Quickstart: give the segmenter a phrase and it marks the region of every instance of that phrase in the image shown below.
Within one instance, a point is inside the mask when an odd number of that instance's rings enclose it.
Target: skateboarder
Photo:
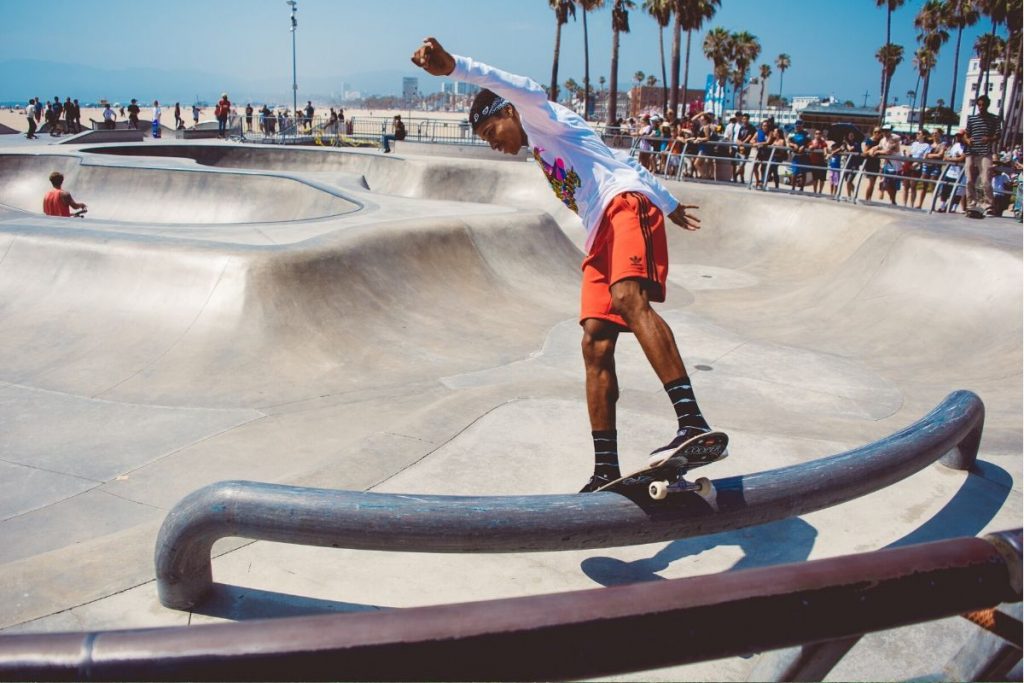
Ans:
[[[48,176],[53,188],[43,198],[43,211],[48,216],[71,217],[70,209],[83,210],[87,208],[86,203],[79,203],[74,200],[70,193],[62,189],[64,177],[60,172],[54,171]]]
[[[582,348],[586,370],[586,393],[595,453],[595,472],[581,492],[590,492],[619,477],[615,407],[619,392],[613,355],[620,332],[633,332],[675,407],[678,429],[669,443],[651,453],[658,460],[691,437],[711,430],[700,412],[671,329],[649,303],[664,301],[668,264],[664,216],[686,230],[699,230],[701,220],[692,213],[696,206],[681,204],[646,170],[626,154],[611,150],[585,121],[575,113],[547,99],[547,92],[533,80],[504,72],[468,58],[449,54],[434,38],[427,38],[412,56],[412,62],[434,76],[447,76],[482,87],[470,110],[470,126],[495,150],[515,155],[527,144],[558,198],[582,218],[587,234],[581,301]]]

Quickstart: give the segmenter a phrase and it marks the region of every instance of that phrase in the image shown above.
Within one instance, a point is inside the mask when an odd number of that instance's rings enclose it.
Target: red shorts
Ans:
[[[616,196],[607,207],[590,251],[583,263],[580,322],[590,318],[607,320],[628,329],[624,319],[613,311],[610,287],[621,280],[638,279],[647,291],[651,302],[665,301],[665,288],[668,271],[668,256],[663,212],[644,195],[632,191]]]

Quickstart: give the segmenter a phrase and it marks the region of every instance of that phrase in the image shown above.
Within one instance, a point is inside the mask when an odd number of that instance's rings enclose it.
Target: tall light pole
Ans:
[[[297,94],[296,48],[296,34],[297,22],[296,18],[297,4],[297,0],[286,0],[285,4],[291,6],[291,27],[293,55],[293,82],[292,86],[293,92],[293,105],[292,116],[294,117],[297,133],[298,127]]]

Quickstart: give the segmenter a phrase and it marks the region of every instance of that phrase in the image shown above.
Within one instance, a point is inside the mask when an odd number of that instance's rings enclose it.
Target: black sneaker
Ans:
[[[597,489],[610,483],[619,477],[615,477],[593,474],[587,484],[578,493],[587,493],[596,491]]]
[[[686,427],[679,430],[671,441],[666,445],[651,452],[648,462],[648,466],[652,467],[656,466],[669,457],[685,442],[695,437],[713,431],[709,428],[690,427]]]

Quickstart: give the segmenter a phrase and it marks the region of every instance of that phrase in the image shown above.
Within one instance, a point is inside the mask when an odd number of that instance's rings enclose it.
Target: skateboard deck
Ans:
[[[984,219],[985,215],[982,211],[974,209],[970,209],[966,211],[966,216],[970,218],[977,219]]]
[[[713,431],[693,437],[682,444],[658,463],[628,474],[595,490],[621,491],[646,485],[650,497],[655,500],[662,500],[670,493],[695,492],[704,497],[709,496],[714,490],[709,479],[703,477],[691,482],[685,479],[685,475],[689,470],[716,462],[727,457],[728,435],[723,432]]]

